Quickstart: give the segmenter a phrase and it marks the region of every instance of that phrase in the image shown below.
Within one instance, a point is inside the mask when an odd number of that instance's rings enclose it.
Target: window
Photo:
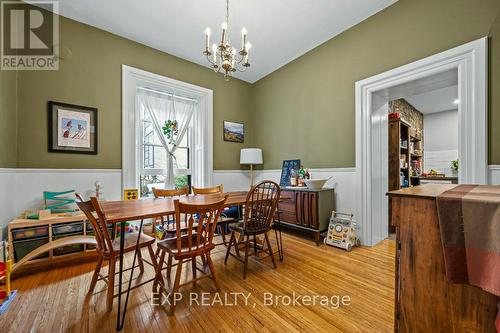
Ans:
[[[141,128],[141,171],[139,175],[139,180],[141,193],[141,197],[145,197],[152,196],[152,187],[164,188],[166,178],[167,162],[167,152],[154,129],[154,125],[152,120],[144,105],[139,103]],[[193,120],[191,119],[186,132],[174,152],[175,188],[182,188],[186,186],[191,186],[191,163]],[[169,95],[163,95],[148,91],[146,95],[140,88],[138,94],[142,94],[148,98],[153,99],[158,121],[162,126],[168,118],[173,116],[169,112],[172,102],[172,97]],[[176,105],[177,110],[175,114],[177,119],[184,117],[183,112],[186,112],[186,108],[182,101],[185,100],[193,104],[193,100],[180,96],[173,95],[173,100]]]
[[[163,113],[154,112],[154,120],[148,118],[140,104],[140,94],[146,92],[159,98],[155,102],[166,104],[165,91],[169,97],[173,94],[180,100],[195,100],[197,103],[184,138],[175,152],[174,166],[177,186],[181,187],[188,183],[200,187],[212,186],[213,163],[213,92],[208,89],[128,66],[122,64],[122,188],[135,188],[140,189],[143,195],[150,195],[152,187],[163,187],[166,176],[167,154],[163,146],[165,142],[156,136],[153,124],[159,125],[165,122],[167,115]],[[151,110],[149,100],[146,114]],[[182,111],[182,106],[175,111]],[[167,110],[165,106],[160,108]],[[182,120],[182,124],[188,123]]]

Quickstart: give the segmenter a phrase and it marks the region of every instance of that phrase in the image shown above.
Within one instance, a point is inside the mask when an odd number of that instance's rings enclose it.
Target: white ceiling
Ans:
[[[456,102],[458,98],[458,72],[455,68],[444,72],[409,82],[377,92],[381,96],[393,100],[403,98],[406,100],[418,110],[424,114],[427,114],[458,109]]]
[[[252,83],[263,77],[317,46],[397,1],[398,0],[231,0],[230,5],[230,37],[234,44],[240,45],[240,31],[244,26],[248,31],[248,40],[253,45],[250,54],[251,69],[243,73],[237,73],[237,77]],[[204,31],[207,26],[212,28],[212,38],[220,38],[220,27],[225,18],[225,0],[150,0],[146,1],[130,0],[60,0],[60,14],[64,16],[99,28],[202,65],[208,65],[202,53],[204,46]]]
[[[457,109],[457,105],[453,102],[457,100],[458,90],[458,85],[447,87],[427,92],[422,94],[412,96],[405,99],[418,110],[424,114],[428,114]]]

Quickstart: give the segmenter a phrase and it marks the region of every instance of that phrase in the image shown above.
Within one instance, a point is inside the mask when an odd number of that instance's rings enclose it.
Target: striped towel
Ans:
[[[438,196],[437,202],[440,230],[443,248],[447,279],[451,282],[474,285],[490,293],[500,297],[500,186],[476,185],[460,185]],[[496,320],[496,330],[500,333],[500,310]]]

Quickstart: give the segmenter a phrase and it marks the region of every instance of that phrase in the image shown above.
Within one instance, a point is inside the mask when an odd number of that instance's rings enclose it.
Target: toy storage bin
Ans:
[[[40,226],[31,227],[15,229],[11,230],[12,236],[13,241],[22,240],[37,238],[48,237],[49,233],[48,225],[44,225]]]
[[[58,256],[67,254],[77,252],[83,251],[83,244],[73,244],[75,245],[70,245],[62,247],[56,248],[53,251],[54,256]],[[54,236],[52,237],[53,241],[63,238],[72,236],[83,235],[83,231],[79,233],[67,234],[58,236]]]
[[[50,242],[48,237],[42,237],[44,238],[28,239],[15,241],[13,242],[14,258],[17,263],[20,260],[29,253],[39,247]],[[49,256],[49,252],[47,252],[37,257],[33,259],[45,258]]]
[[[52,234],[54,235],[58,235],[74,233],[78,233],[82,232],[83,234],[83,221],[77,221],[79,222],[75,222],[56,224],[52,225]]]

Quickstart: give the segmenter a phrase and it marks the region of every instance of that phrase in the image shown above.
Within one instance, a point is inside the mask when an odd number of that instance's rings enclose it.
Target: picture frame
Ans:
[[[48,151],[56,153],[90,154],[95,155],[98,153],[97,108],[53,101],[49,101],[47,105],[48,109]]]
[[[291,173],[292,169],[299,171],[301,164],[301,160],[299,159],[294,159],[292,160],[284,160],[283,162],[281,174],[280,179],[280,186],[283,187],[287,187],[291,185],[290,183]]]
[[[224,141],[231,142],[240,143],[244,143],[244,123],[235,122],[231,121],[224,120],[223,123],[223,137]]]

